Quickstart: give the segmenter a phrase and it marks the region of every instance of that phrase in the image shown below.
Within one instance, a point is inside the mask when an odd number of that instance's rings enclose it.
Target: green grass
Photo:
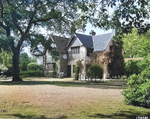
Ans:
[[[136,119],[136,117],[141,116],[146,116],[150,118],[150,109],[140,108],[142,107],[137,107],[126,105],[123,102],[119,101],[105,101],[100,100],[99,102],[94,102],[94,101],[90,103],[85,105],[83,104],[79,104],[73,107],[67,107],[62,109],[57,107],[54,109],[53,109],[50,107],[45,106],[41,107],[32,105],[26,105],[22,103],[17,104],[17,103],[13,105],[14,106],[10,108],[12,109],[8,109],[9,111],[4,112],[0,112],[0,118],[4,119],[7,118],[18,119],[22,118],[27,119]],[[6,110],[8,107],[5,107]]]
[[[73,87],[80,87],[95,88],[102,88],[106,89],[104,88],[110,89],[108,88],[113,89],[122,89],[126,88],[126,86],[123,81],[109,81],[105,82],[101,81],[94,82],[96,81],[91,82],[83,81],[44,81],[46,80],[42,81],[41,80],[39,81],[32,81],[32,79],[28,78],[30,79],[26,79],[25,81],[18,82],[6,81],[2,81],[1,80],[0,85],[54,85],[58,86]]]

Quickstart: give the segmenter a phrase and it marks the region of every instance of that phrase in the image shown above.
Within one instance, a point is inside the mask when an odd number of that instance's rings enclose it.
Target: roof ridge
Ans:
[[[92,36],[92,37],[105,35],[109,34],[113,34],[112,31],[111,33],[107,33],[98,35]]]
[[[92,36],[90,35],[88,35],[80,33],[74,33],[77,34],[88,36]]]
[[[84,36],[89,36],[93,37],[98,36],[110,34],[114,34],[111,32],[109,33],[104,33],[99,35],[95,35],[93,36],[80,33],[76,33],[74,34],[86,35]]]

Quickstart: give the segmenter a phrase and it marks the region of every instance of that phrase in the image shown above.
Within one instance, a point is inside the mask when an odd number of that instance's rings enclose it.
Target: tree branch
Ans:
[[[4,28],[5,29],[6,29],[6,25],[5,27],[2,22],[0,22],[0,26]]]
[[[1,18],[3,18],[3,5],[1,0],[0,0],[1,10]]]
[[[36,1],[34,0],[34,6],[35,10],[30,18],[30,19],[27,29],[26,29],[25,33],[26,35],[29,31],[31,27],[33,22],[32,22],[34,17],[36,13],[37,8]]]
[[[33,22],[32,22],[34,17],[36,13],[36,9],[30,19],[29,24],[28,22],[28,26],[25,32],[26,35],[29,31],[31,27]]]
[[[12,21],[19,31],[20,31],[21,35],[23,35],[24,34],[22,30],[18,24],[13,20],[14,21]]]

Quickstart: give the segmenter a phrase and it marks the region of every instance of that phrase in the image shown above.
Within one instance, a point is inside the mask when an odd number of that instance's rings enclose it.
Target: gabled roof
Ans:
[[[59,53],[67,53],[66,49],[65,51],[66,46],[69,41],[69,38],[62,37],[58,36],[52,35],[52,38],[54,42],[56,45],[56,49],[57,49]]]
[[[73,39],[73,37],[75,37],[76,36],[86,48],[93,48],[94,50],[94,52],[99,51],[104,51],[107,47],[113,37],[113,33],[109,33],[95,36],[86,35],[77,33],[75,33],[71,38],[67,46],[69,46],[69,45]]]
[[[86,48],[93,48],[93,45],[92,36],[80,34],[79,33],[75,33],[75,34],[82,43]]]
[[[113,33],[109,33],[107,34],[100,35],[96,36],[93,36],[93,42],[94,52],[97,51],[104,51],[109,43],[113,37]]]

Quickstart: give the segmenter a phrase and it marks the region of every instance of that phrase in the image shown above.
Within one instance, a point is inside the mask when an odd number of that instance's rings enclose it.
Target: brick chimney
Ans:
[[[93,31],[95,30],[91,30],[89,34],[93,36],[97,35],[95,34],[97,33]]]

